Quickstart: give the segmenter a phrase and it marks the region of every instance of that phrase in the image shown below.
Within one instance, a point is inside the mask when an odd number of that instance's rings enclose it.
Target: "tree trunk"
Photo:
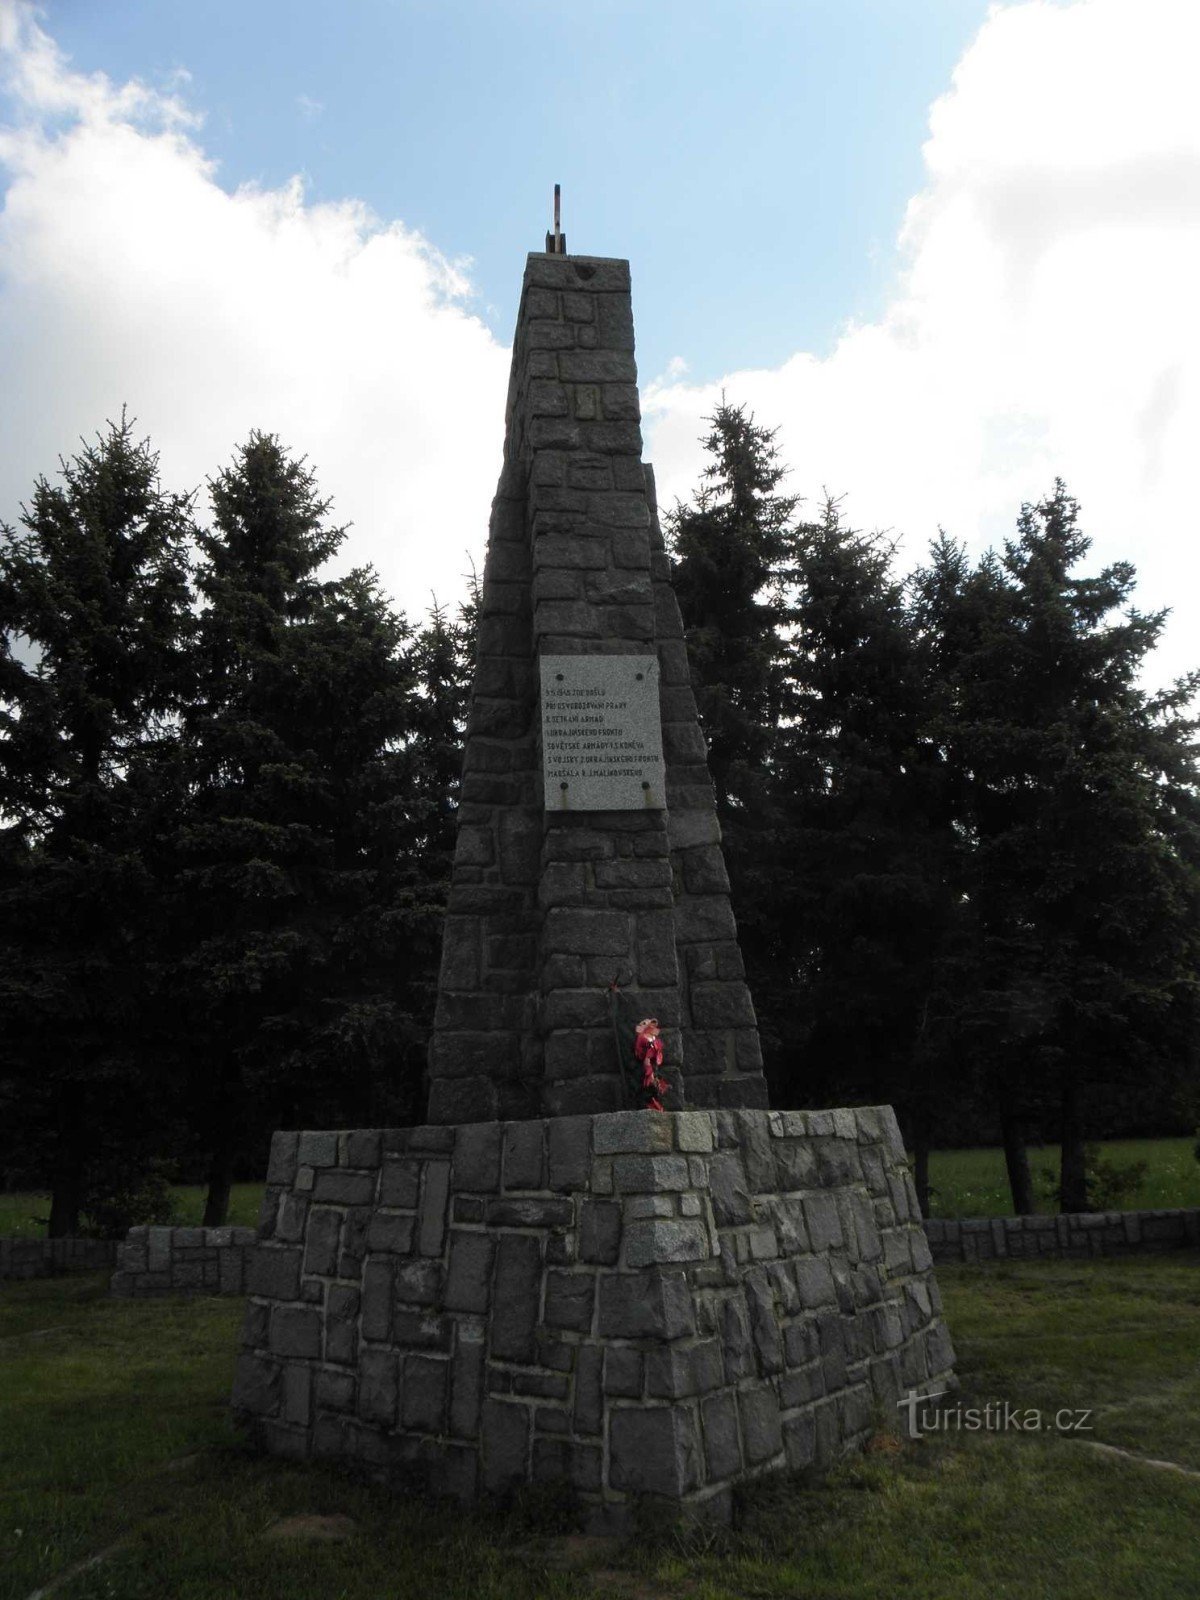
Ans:
[[[915,1113],[913,1121],[913,1149],[914,1183],[922,1218],[928,1218],[930,1209],[929,1159],[930,1153],[930,1136],[928,1115],[925,1106],[919,1106]]]
[[[56,1171],[53,1178],[51,1209],[48,1227],[48,1237],[53,1238],[76,1237],[80,1230],[81,1176],[78,1167],[64,1162]]]
[[[80,1211],[82,1200],[83,1178],[78,1107],[73,1104],[69,1085],[67,1091],[57,1096],[57,1126],[58,1137],[53,1169],[51,1211],[48,1226],[48,1236],[52,1238],[74,1237],[80,1233]]]
[[[212,1146],[207,1193],[202,1223],[205,1227],[221,1227],[225,1225],[228,1214],[233,1173],[233,1146],[232,1123],[226,1123],[215,1135]]]
[[[1000,1107],[1001,1127],[1007,1172],[1014,1214],[1020,1216],[1034,1214],[1035,1208],[1033,1188],[1024,1133],[1019,1117],[1006,1094],[1002,1094]]]
[[[1085,1212],[1089,1209],[1084,1154],[1084,1135],[1081,1100],[1077,1079],[1073,1073],[1064,1080],[1061,1103],[1061,1126],[1060,1211],[1065,1212]]]

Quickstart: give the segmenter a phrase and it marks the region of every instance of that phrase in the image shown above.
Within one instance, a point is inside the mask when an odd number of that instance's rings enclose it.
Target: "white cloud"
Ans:
[[[1021,500],[1038,499],[1060,474],[1081,503],[1095,562],[1128,557],[1139,566],[1139,604],[1175,607],[1154,678],[1200,665],[1200,498],[1193,469],[1200,421],[1200,108],[1193,67],[1200,51],[1200,16],[1192,0],[1081,0],[1065,5],[1035,1],[993,9],[930,115],[925,187],[909,204],[900,239],[897,287],[880,322],[847,327],[827,360],[798,352],[773,369],[731,373],[709,386],[686,385],[670,369],[643,397],[662,502],[689,495],[703,461],[696,438],[722,389],[774,427],[796,491],[818,500],[823,487],[847,495],[846,513],[857,525],[889,527],[903,536],[907,558],[918,559],[939,522],[978,550],[1011,532]]]
[[[39,472],[53,477],[57,461],[127,405],[160,452],[162,477],[169,488],[192,489],[225,464],[253,427],[276,432],[293,452],[307,454],[339,522],[353,521],[342,565],[374,562],[391,594],[412,614],[422,611],[431,591],[457,600],[469,550],[478,560],[499,468],[509,354],[470,310],[465,273],[402,223],[383,224],[360,203],[308,204],[299,178],[276,190],[222,190],[197,138],[198,119],[175,93],[73,72],[26,6],[0,0],[0,65],[15,114],[0,131],[0,179],[8,183],[0,225],[0,347],[5,351],[0,400],[0,519],[13,523]]]
[[[324,112],[324,103],[306,94],[302,93],[296,96],[296,104],[303,117],[307,120],[314,120]]]

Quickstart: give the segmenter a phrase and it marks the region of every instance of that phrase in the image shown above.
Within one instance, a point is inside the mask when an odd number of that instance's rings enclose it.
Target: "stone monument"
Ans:
[[[567,1481],[598,1527],[621,1527],[642,1494],[706,1515],[727,1515],[734,1484],[767,1471],[829,1463],[894,1415],[901,1391],[946,1389],[954,1361],[901,1140],[892,1110],[768,1111],[754,1014],[744,975],[682,631],[641,439],[628,263],[566,254],[557,219],[545,251],[528,257],[513,352],[503,470],[490,521],[458,831],[433,1037],[427,1125],[413,1129],[276,1134],[254,1261],[233,1405],[265,1449],[285,1456],[339,1459],[467,1501],[529,1482]],[[649,1015],[660,1021],[670,1090],[665,1112],[634,1109],[633,1025]]]

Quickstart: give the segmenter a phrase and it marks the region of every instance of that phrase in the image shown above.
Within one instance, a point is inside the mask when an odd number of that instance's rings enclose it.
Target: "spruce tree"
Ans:
[[[693,502],[677,504],[664,520],[674,561],[673,580],[685,628],[692,682],[709,757],[739,933],[768,1063],[778,1056],[791,1002],[784,932],[788,917],[778,875],[789,871],[778,850],[774,747],[786,699],[784,632],[788,615],[785,584],[791,562],[797,497],[778,493],[787,470],[779,463],[774,431],[759,426],[744,409],[721,400],[703,442],[710,459]]]
[[[962,888],[977,938],[976,1038],[986,1037],[1001,1098],[1021,1112],[1050,1090],[1057,1102],[1062,1148],[1060,1202],[1065,1210],[1088,1209],[1084,1146],[1098,1097],[1135,1081],[1167,1080],[1192,1053],[1198,929],[1196,723],[1185,710],[1200,680],[1195,674],[1157,697],[1139,687],[1139,672],[1162,632],[1166,614],[1144,615],[1132,606],[1135,570],[1121,561],[1090,577],[1076,573],[1091,544],[1078,525],[1078,506],[1059,481],[1048,499],[1022,508],[1016,536],[957,588],[943,584],[940,628],[956,630],[947,683],[951,714],[943,724],[961,786],[960,826],[966,843]],[[927,572],[922,582],[927,598],[937,585]]]
[[[922,1202],[926,1200],[928,1151],[942,1086],[936,1067],[946,952],[956,937],[956,911],[948,873],[953,837],[947,822],[944,769],[924,730],[930,672],[886,538],[848,529],[830,500],[819,522],[800,528],[795,546],[787,664],[788,710],[779,740],[776,781],[786,822],[784,840],[795,988],[790,1069],[782,1093],[809,1104],[815,1089],[823,1095],[895,1101],[915,1143]]]
[[[155,456],[125,417],[61,467],[61,483],[39,479],[18,531],[4,527],[0,544],[0,809],[7,839],[3,860],[4,980],[0,993],[5,1043],[0,1069],[14,1116],[6,1126],[37,1159],[52,1188],[51,1235],[77,1233],[89,1181],[116,1152],[140,1145],[161,1122],[168,1097],[148,1034],[147,963],[160,931],[160,894],[145,865],[145,772],[172,743],[174,719],[189,689],[188,543],[193,532],[190,499],[161,490]]]
[[[415,678],[409,628],[391,609],[370,568],[323,580],[318,573],[345,535],[330,525],[311,470],[288,456],[274,437],[256,432],[210,485],[215,526],[201,538],[198,690],[184,721],[183,798],[172,841],[177,864],[173,985],[189,1034],[193,1105],[211,1168],[205,1221],[223,1221],[236,1157],[253,1155],[257,1165],[272,1126],[385,1120],[411,1109],[414,1094],[403,1070],[419,1052],[419,979],[413,984],[412,935],[434,915],[410,868],[422,825],[410,801]]]

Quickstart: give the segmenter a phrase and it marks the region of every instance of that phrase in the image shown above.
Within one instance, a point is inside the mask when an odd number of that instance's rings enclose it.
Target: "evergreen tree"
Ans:
[[[1098,1092],[1128,1082],[1169,1078],[1193,1052],[1198,924],[1196,723],[1185,713],[1200,674],[1155,697],[1138,688],[1138,672],[1160,636],[1166,614],[1144,615],[1131,607],[1134,568],[1117,562],[1091,578],[1075,573],[1091,544],[1078,527],[1078,507],[1059,481],[1048,500],[1022,509],[1016,538],[972,573],[948,583],[945,557],[919,580],[930,620],[953,643],[946,651],[947,675],[942,728],[959,780],[959,819],[964,841],[962,891],[976,933],[975,1043],[989,1055],[1007,1121],[1038,1101],[1038,1084],[1051,1087],[1058,1101],[1063,1154],[1060,1199],[1064,1210],[1088,1209],[1084,1142]]]
[[[317,572],[342,543],[343,531],[330,526],[311,471],[288,457],[272,436],[255,433],[210,487],[216,525],[201,538],[198,692],[185,716],[180,810],[171,842],[178,868],[171,984],[187,1023],[194,1105],[212,1164],[205,1222],[223,1220],[236,1156],[252,1152],[258,1161],[271,1127],[356,1120],[377,1124],[414,1110],[413,1061],[420,1053],[424,966],[411,960],[414,928],[429,942],[428,924],[437,912],[412,866],[426,825],[412,802],[412,742],[418,712],[409,629],[391,610],[370,568],[322,581]]]
[[[782,706],[783,686],[781,629],[787,617],[784,584],[792,547],[792,522],[799,499],[776,493],[787,470],[778,464],[775,431],[759,427],[743,408],[721,402],[711,418],[705,448],[712,457],[693,505],[678,504],[666,518],[674,559],[674,584],[685,626],[692,676],[720,812],[726,818],[760,792]]]
[[[936,1068],[947,951],[956,937],[956,909],[949,876],[953,839],[947,816],[944,767],[924,733],[931,664],[923,651],[885,538],[848,530],[831,501],[819,521],[798,531],[791,582],[787,717],[779,739],[776,778],[785,828],[786,887],[796,979],[792,1005],[795,1033],[779,1092],[811,1104],[815,1087],[824,1096],[895,1101],[916,1146],[919,1185],[926,1200],[928,1151],[942,1085]]]
[[[709,745],[709,761],[741,941],[768,1060],[778,1056],[791,1002],[791,973],[786,964],[788,910],[778,875],[789,871],[778,850],[777,796],[772,767],[775,741],[787,698],[784,632],[788,615],[785,585],[792,558],[797,497],[777,493],[786,473],[778,461],[775,434],[723,399],[712,416],[704,445],[711,459],[693,503],[678,503],[664,520],[674,560],[673,579],[685,629],[692,680],[700,721]]]
[[[60,485],[39,478],[19,532],[4,527],[0,544],[0,815],[3,819],[3,1059],[8,1136],[37,1151],[39,1165],[52,1184],[51,1235],[77,1233],[88,1182],[102,1162],[144,1140],[161,1124],[165,1097],[146,1030],[146,964],[159,932],[159,894],[142,858],[147,824],[141,775],[171,743],[173,719],[188,689],[188,542],[193,532],[189,498],[163,493],[157,478],[157,458],[123,420],[63,466]]]

